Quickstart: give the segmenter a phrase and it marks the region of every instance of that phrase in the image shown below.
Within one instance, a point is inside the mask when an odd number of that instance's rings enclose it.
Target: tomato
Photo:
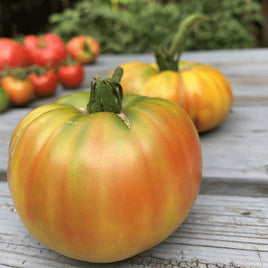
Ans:
[[[179,72],[168,70],[160,72],[154,65],[140,62],[133,62],[121,65],[125,72],[121,82],[126,94],[136,93],[153,97],[160,97],[168,99],[182,106],[192,119],[198,131],[203,132],[214,128],[222,123],[227,117],[230,112],[232,106],[233,98],[231,86],[223,75],[215,68],[211,66],[203,64],[190,62],[180,62]]]
[[[33,63],[40,66],[47,66],[49,65],[50,67],[54,66],[59,62],[66,59],[67,55],[67,49],[62,39],[58,36],[52,33],[47,33],[42,36],[30,35],[26,36],[24,39],[25,45]]]
[[[32,82],[34,86],[34,90],[37,96],[41,97],[45,97],[52,96],[55,94],[58,84],[58,78],[57,74],[53,71],[49,69],[47,70],[43,70],[43,73],[38,73],[40,74],[33,72],[28,77],[31,82]]]
[[[10,75],[6,76],[1,79],[1,86],[7,93],[9,97],[10,102],[14,105],[21,106],[28,104],[33,98],[34,96],[34,88],[32,83],[27,79],[19,79]]]
[[[73,63],[69,65],[60,65],[57,71],[58,73],[59,78],[62,84],[67,88],[78,88],[81,84],[83,82],[84,76],[84,70],[82,65],[78,63]]]
[[[167,100],[136,95],[126,96],[122,99],[118,82],[114,76],[113,81],[97,78],[91,89],[91,94],[79,92],[63,98],[58,102],[38,107],[25,116],[16,128],[11,138],[7,173],[10,190],[16,209],[22,221],[34,237],[49,248],[72,258],[93,262],[112,262],[124,259],[146,250],[161,242],[177,229],[191,210],[199,190],[202,170],[201,148],[198,134],[190,118],[181,107]]]
[[[68,41],[67,45],[67,49],[68,51],[74,59],[83,64],[89,64],[94,62],[99,55],[101,50],[100,45],[97,40],[92,37],[88,35],[80,35],[74,37]]]
[[[24,45],[17,42],[10,38],[0,38],[0,71],[4,69],[6,64],[9,67],[26,66],[32,63],[29,55]]]
[[[221,124],[227,117],[230,112],[232,106],[233,100],[232,90],[230,85],[226,78],[214,67],[200,63],[179,61],[181,56],[183,42],[190,28],[197,22],[206,18],[199,15],[191,15],[184,20],[170,47],[167,51],[159,49],[155,50],[156,63],[148,64],[140,62],[129,62],[122,65],[124,71],[124,75],[121,82],[126,94],[135,93],[153,97],[162,97],[181,105],[191,118],[199,132],[203,132],[214,128]]]

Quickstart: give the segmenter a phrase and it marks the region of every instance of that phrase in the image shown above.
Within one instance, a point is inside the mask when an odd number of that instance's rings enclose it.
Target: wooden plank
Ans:
[[[195,204],[191,212],[181,227],[176,230],[172,235],[163,242],[151,249],[129,259],[113,264],[98,265],[74,260],[63,256],[46,248],[38,242],[30,235],[21,222],[15,210],[8,190],[8,186],[6,182],[0,182],[0,266],[23,267],[217,267],[251,267],[268,267],[268,198],[239,197],[225,196],[199,195]]]
[[[225,122],[220,126],[212,131],[200,135],[203,154],[203,176],[216,180],[220,178],[232,181],[235,179],[239,180],[240,182],[250,180],[254,182],[259,182],[268,183],[268,144],[267,140],[268,136],[268,105],[256,105],[254,106],[234,106],[231,113]]]
[[[32,108],[19,108],[15,109],[10,109],[4,113],[0,113],[0,180],[6,179],[5,178],[5,174],[7,166],[9,142],[12,134],[15,128],[18,123],[28,112],[32,110]]]
[[[200,191],[201,194],[219,195],[238,196],[263,197],[267,197],[268,195],[268,182],[266,181],[262,182],[254,181],[254,179],[246,181],[243,179],[241,180],[238,178],[232,180],[232,179],[221,178],[217,177],[218,178],[213,178],[205,177],[207,178],[203,178]]]

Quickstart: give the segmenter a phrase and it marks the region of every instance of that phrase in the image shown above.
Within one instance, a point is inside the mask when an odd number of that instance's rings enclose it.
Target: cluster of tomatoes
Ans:
[[[65,44],[60,37],[52,33],[47,33],[42,36],[30,35],[24,37],[22,44],[10,38],[0,38],[0,87],[0,112],[6,109],[9,105],[22,106],[28,104],[35,96],[40,97],[44,97],[53,96],[57,89],[59,82],[66,88],[70,88],[74,89],[79,87],[83,81],[84,75],[84,70],[83,65],[93,63],[100,53],[100,45],[93,37],[86,35],[75,36]]]

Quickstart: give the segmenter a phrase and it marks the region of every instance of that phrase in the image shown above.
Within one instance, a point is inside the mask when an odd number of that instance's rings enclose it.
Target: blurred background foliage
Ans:
[[[244,48],[267,46],[264,34],[266,28],[265,19],[267,0],[177,0],[168,0],[164,1],[150,0],[82,0],[78,1],[64,0],[60,0],[57,7],[55,1],[45,1],[47,6],[51,2],[54,6],[47,15],[47,22],[42,31],[53,31],[67,41],[73,36],[81,34],[90,34],[100,42],[102,49],[102,53],[139,53],[152,51],[155,46],[170,44],[172,37],[177,30],[180,21],[190,14],[195,13],[200,13],[208,16],[209,20],[196,27],[190,36],[186,43],[186,49],[191,50],[221,49]],[[16,35],[23,34],[23,32],[17,31]],[[24,34],[30,34],[25,31]]]

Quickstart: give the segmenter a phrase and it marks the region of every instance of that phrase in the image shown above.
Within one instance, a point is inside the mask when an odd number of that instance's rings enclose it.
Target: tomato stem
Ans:
[[[121,84],[120,86],[120,81],[123,74],[123,70],[121,67],[117,67],[112,77],[112,78],[101,79],[100,77],[94,77],[95,81],[91,81],[91,90],[90,99],[87,108],[89,114],[100,112],[112,112],[118,114],[121,112],[122,104],[123,92]]]
[[[179,61],[181,54],[182,54],[185,41],[190,33],[194,27],[195,26],[202,21],[208,19],[206,16],[197,14],[193,14],[185,18],[180,25],[178,30],[172,42],[168,52],[170,56],[174,58],[175,54],[177,54],[177,60]]]
[[[85,40],[83,46],[83,51],[89,54],[91,54],[92,53],[90,47],[89,43]]]
[[[38,48],[43,49],[47,48],[47,44],[43,36],[40,36],[38,39],[38,43],[37,44]]]
[[[170,46],[168,50],[161,49],[157,49],[154,51],[155,53],[156,60],[160,71],[169,70],[173,70],[178,71],[180,58],[184,48],[185,41],[193,28],[195,26],[200,22],[208,19],[206,16],[198,14],[192,14],[182,21],[178,29]]]
[[[11,76],[19,80],[23,80],[27,79],[28,75],[27,68],[23,67],[15,67],[11,68],[6,64],[3,71],[0,74],[0,79],[6,76]]]

